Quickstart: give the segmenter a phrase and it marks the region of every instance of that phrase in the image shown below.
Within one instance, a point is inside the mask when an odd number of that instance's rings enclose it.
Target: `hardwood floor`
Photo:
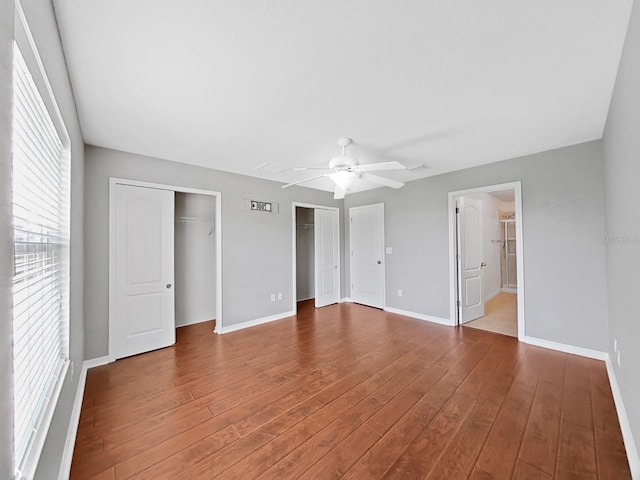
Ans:
[[[71,472],[71,479],[287,479],[382,479],[509,479],[620,479],[631,478],[604,363],[519,343],[514,338],[473,329],[444,327],[353,304],[340,304],[315,310],[310,302],[303,302],[296,317],[224,335],[215,335],[212,322],[179,328],[177,345],[89,370]]]

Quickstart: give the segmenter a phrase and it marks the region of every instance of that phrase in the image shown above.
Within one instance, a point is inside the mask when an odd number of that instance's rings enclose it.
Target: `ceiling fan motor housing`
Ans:
[[[341,155],[332,158],[329,163],[329,169],[333,171],[338,171],[343,170],[352,171],[353,167],[360,165],[358,159],[352,156],[348,155]]]

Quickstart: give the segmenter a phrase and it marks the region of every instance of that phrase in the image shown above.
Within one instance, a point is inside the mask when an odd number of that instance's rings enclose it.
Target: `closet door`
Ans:
[[[332,210],[326,210],[315,208],[314,214],[315,290],[315,304],[316,308],[340,302],[340,261],[338,219],[338,211]]]
[[[165,347],[175,343],[174,254],[174,191],[118,184],[115,188],[115,210],[113,214],[111,228],[115,228],[113,251],[115,258],[115,277],[114,281],[115,309],[112,313],[110,325],[110,355],[117,359]]]

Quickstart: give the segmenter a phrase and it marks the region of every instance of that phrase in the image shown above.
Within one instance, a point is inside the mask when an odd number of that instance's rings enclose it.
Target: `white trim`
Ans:
[[[111,363],[110,357],[106,356],[83,361],[82,367],[79,379],[73,406],[69,421],[65,443],[62,456],[58,478],[60,480],[68,480],[70,472],[77,433],[85,388],[87,372],[89,368],[91,368]]]
[[[618,417],[620,427],[631,472],[633,479],[640,479],[640,460],[632,432],[615,372],[609,353],[585,348],[568,345],[532,337],[525,337],[524,342],[528,344],[559,351],[604,361],[606,366],[609,381]]]
[[[450,313],[450,324],[455,325],[457,321],[457,285],[456,270],[457,266],[456,257],[456,217],[455,210],[457,197],[482,192],[486,193],[495,191],[513,189],[515,197],[516,223],[516,251],[519,253],[516,258],[517,266],[517,274],[518,296],[517,300],[518,340],[525,341],[526,333],[525,310],[524,254],[523,239],[523,214],[521,181],[505,183],[449,192],[448,196],[449,222],[449,269]]]
[[[518,293],[517,288],[509,287],[502,287],[500,290],[501,292],[506,293],[511,293],[516,294]]]
[[[420,320],[435,323],[442,325],[448,326],[452,326],[450,319],[442,318],[409,311],[399,309],[387,306],[382,309],[390,313],[404,316],[409,317]]]
[[[59,374],[58,381],[56,381],[44,411],[40,420],[36,425],[37,431],[29,442],[28,446],[21,465],[16,465],[17,478],[32,479],[34,478],[40,458],[58,402],[63,387],[69,370],[70,361],[66,360],[63,365]]]
[[[16,29],[14,39],[19,46],[22,47],[22,34],[27,42],[30,49],[29,58],[25,58],[27,65],[32,68],[32,60],[34,60],[41,78],[32,77],[38,89],[43,88],[47,91],[47,95],[41,95],[47,109],[52,109],[53,111],[51,116],[55,127],[61,137],[66,151],[70,152],[71,146],[71,140],[66,127],[65,123],[49,80],[43,63],[28,23],[20,0],[15,0],[15,17],[20,20],[16,24]],[[21,48],[23,55],[28,54]]]
[[[61,480],[68,480],[69,478],[75,443],[79,422],[86,380],[87,369],[85,361],[80,374],[72,411],[70,417],[66,436],[65,445],[63,450],[58,479]]]
[[[15,33],[13,39],[18,46],[50,118],[63,146],[61,153],[71,172],[71,142],[65,122],[30,28],[20,0],[15,0]],[[65,385],[70,363],[69,356],[69,340],[68,330],[70,318],[67,311],[65,322],[67,331],[63,345],[64,359],[54,385],[50,387],[49,397],[39,419],[34,426],[37,430],[31,438],[21,461],[18,465],[14,457],[13,473],[18,478],[33,478],[35,474],[40,458],[62,390]],[[68,310],[69,302],[69,251],[66,255],[66,284],[63,288],[67,297],[66,303]],[[66,209],[67,220],[71,219],[68,203]],[[14,419],[15,411],[13,403],[11,409],[11,419]],[[15,444],[15,432],[12,427],[12,435]],[[11,451],[15,458],[15,452],[12,445]]]
[[[340,208],[323,205],[292,201],[292,206],[292,308],[291,306],[294,316],[297,312],[297,302],[303,300],[296,300],[297,294],[297,274],[296,270],[297,262],[297,231],[296,227],[297,223],[296,218],[296,207],[308,208],[313,210],[318,209],[337,211],[338,219],[338,229],[337,233],[338,237],[338,252],[340,279],[338,287],[339,289],[339,299],[341,294],[342,269],[341,260],[341,252],[342,250],[340,232]]]
[[[219,330],[216,327],[216,333],[223,334],[232,332],[243,329],[249,328],[263,324],[268,323],[297,315],[295,311],[289,311],[281,313],[248,321],[236,324],[230,325]]]
[[[180,328],[183,327],[197,324],[211,321],[216,319],[207,319],[203,320],[197,320],[189,321],[189,322],[178,325],[176,325],[176,328]]]
[[[92,368],[105,365],[109,363],[111,363],[115,361],[115,359],[109,356],[105,356],[101,357],[97,357],[92,359],[86,360],[83,363],[83,368],[89,369]]]
[[[111,326],[114,320],[113,315],[115,310],[115,187],[119,184],[166,190],[183,193],[188,193],[215,196],[215,225],[216,249],[216,328],[213,332],[223,329],[222,258],[222,193],[217,191],[140,181],[114,177],[109,177],[109,305],[108,320],[109,324],[108,343],[109,356],[113,356],[115,340]]]
[[[339,303],[352,303],[352,301],[350,297],[344,297],[339,300]]]
[[[608,353],[601,351],[560,343],[533,337],[525,336],[522,342],[532,345],[562,352],[599,360],[606,360],[608,357]]]
[[[608,353],[605,362],[607,370],[608,376],[617,413],[627,456],[632,476],[635,479],[640,479],[640,459],[633,436],[633,433],[628,419],[621,392],[610,356]]]
[[[296,303],[299,302],[310,300],[316,298],[313,296],[308,296],[310,297],[306,297],[304,298],[298,299]]]

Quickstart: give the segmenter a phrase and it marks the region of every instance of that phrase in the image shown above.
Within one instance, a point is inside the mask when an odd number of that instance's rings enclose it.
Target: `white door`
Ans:
[[[483,240],[482,232],[483,222],[482,201],[461,197],[458,202],[459,216],[459,257],[460,293],[461,323],[465,323],[480,317],[484,316],[483,281]]]
[[[317,308],[339,302],[340,298],[340,261],[338,221],[338,211],[315,208],[314,213],[315,291],[315,307]]]
[[[169,346],[175,343],[174,268],[174,191],[123,185],[116,185],[115,214],[114,218],[115,238],[115,310],[111,325],[113,329],[111,355],[117,359]]]
[[[350,298],[354,302],[378,308],[384,307],[384,209],[384,204],[377,204],[368,206],[349,208],[350,242],[350,269],[351,291]]]

